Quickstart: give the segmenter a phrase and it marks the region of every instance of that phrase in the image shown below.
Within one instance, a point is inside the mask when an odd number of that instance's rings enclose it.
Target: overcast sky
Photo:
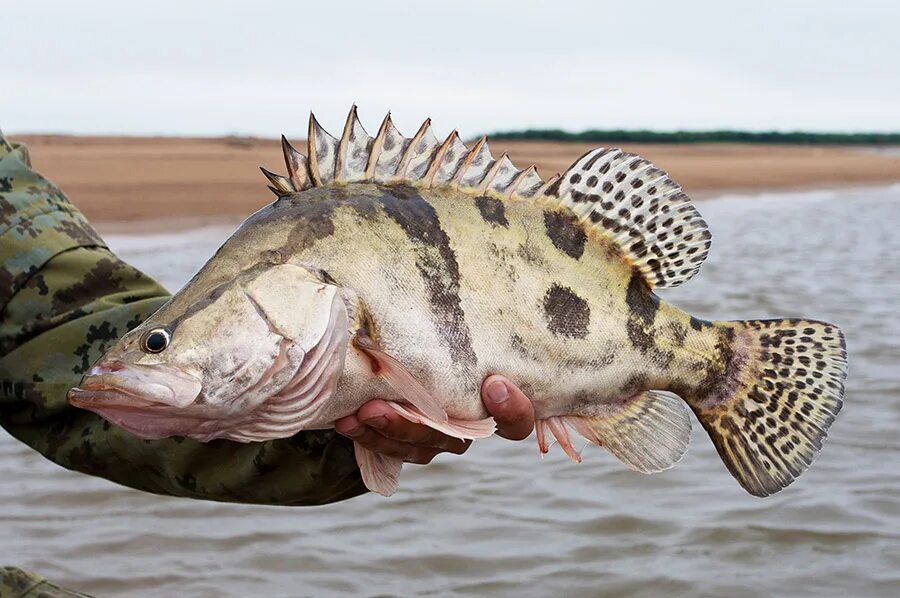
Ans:
[[[313,109],[327,128],[338,133],[349,106],[356,101],[365,126],[373,133],[389,108],[402,131],[410,136],[425,116],[432,116],[437,134],[457,127],[465,137],[497,130],[529,127],[695,129],[900,130],[900,1],[732,1],[588,2],[466,1],[348,2],[155,0],[151,2],[26,0],[0,6],[0,125],[6,132],[46,132],[203,135],[239,134],[304,136],[307,113]]]

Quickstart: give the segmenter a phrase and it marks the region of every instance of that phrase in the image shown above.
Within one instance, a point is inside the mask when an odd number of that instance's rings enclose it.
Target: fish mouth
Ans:
[[[111,422],[143,438],[161,438],[178,434],[182,428],[187,429],[197,421],[183,410],[194,403],[202,389],[200,380],[189,374],[165,365],[146,366],[116,362],[98,363],[88,371],[78,387],[70,389],[67,395],[68,402],[73,406],[92,411]]]

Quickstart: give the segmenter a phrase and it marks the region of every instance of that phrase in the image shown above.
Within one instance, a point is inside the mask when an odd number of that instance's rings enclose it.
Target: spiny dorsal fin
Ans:
[[[299,153],[286,140],[282,140],[289,177],[281,177],[263,169],[276,195],[300,192],[311,187],[366,181],[385,183],[405,183],[427,188],[448,186],[472,195],[487,195],[506,200],[533,200],[551,204],[576,214],[586,229],[592,230],[618,246],[633,265],[639,269],[650,287],[675,287],[691,278],[706,258],[711,238],[705,223],[682,190],[668,175],[643,158],[617,149],[600,148],[584,154],[565,173],[543,182],[533,166],[520,172],[506,154],[495,160],[484,137],[469,150],[454,130],[442,144],[433,134],[430,118],[426,120],[412,138],[406,138],[396,129],[388,113],[374,140],[365,132],[354,105],[350,111],[340,141],[326,132],[311,113],[309,125],[308,158]]]
[[[333,137],[318,122],[314,115],[309,116],[307,157],[300,153],[282,136],[282,146],[289,173],[288,179],[264,170],[276,194],[299,192],[311,187],[365,181],[410,183],[425,187],[450,186],[472,193],[495,195],[499,198],[534,197],[543,185],[534,167],[519,171],[505,154],[497,161],[493,157],[484,137],[469,150],[454,130],[442,144],[433,134],[430,118],[426,120],[412,138],[406,138],[395,128],[389,113],[384,119],[375,138],[370,137],[360,122],[355,104],[350,111],[340,139]]]

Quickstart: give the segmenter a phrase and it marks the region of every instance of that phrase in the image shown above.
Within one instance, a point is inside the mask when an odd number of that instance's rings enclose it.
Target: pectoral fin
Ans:
[[[496,421],[491,417],[479,420],[465,420],[450,418],[445,422],[437,422],[429,418],[415,408],[397,403],[388,403],[392,408],[409,421],[427,426],[449,436],[461,439],[472,439],[485,438],[493,435],[496,429]]]
[[[368,489],[383,496],[391,496],[396,490],[398,483],[398,479],[403,463],[402,459],[374,452],[364,447],[358,443],[354,442],[354,452],[364,483]]]
[[[448,415],[443,408],[424,386],[411,374],[405,366],[387,353],[371,338],[363,334],[357,334],[353,340],[354,346],[365,353],[372,360],[374,373],[382,378],[406,401],[413,405],[428,419],[439,424],[446,424],[449,420]]]

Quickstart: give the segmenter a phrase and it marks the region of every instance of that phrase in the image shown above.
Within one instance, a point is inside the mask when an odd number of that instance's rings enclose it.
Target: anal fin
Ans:
[[[370,490],[386,497],[390,496],[396,491],[399,474],[402,468],[403,462],[401,458],[386,455],[369,450],[358,443],[354,442],[354,449],[356,460],[360,470],[364,484]]]
[[[590,441],[604,447],[631,469],[644,473],[653,473],[669,469],[682,458],[688,447],[691,436],[691,424],[687,405],[677,397],[654,391],[647,391],[633,396],[619,403],[597,405],[596,413],[588,415],[571,415],[558,418],[575,429],[580,434]]]

